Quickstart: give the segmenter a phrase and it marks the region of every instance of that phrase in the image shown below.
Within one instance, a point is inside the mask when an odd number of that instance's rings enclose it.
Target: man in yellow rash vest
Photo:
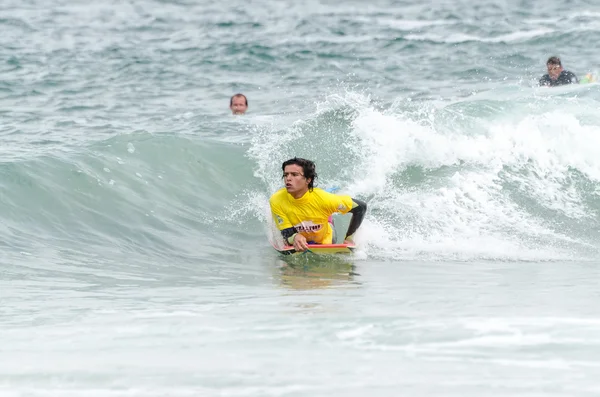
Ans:
[[[362,201],[346,195],[337,195],[313,186],[317,175],[314,162],[301,158],[295,158],[286,161],[282,164],[283,176],[285,187],[274,193],[269,200],[273,219],[278,228],[281,232],[286,244],[293,245],[297,251],[304,251],[308,249],[308,244],[333,244],[333,228],[331,224],[331,217],[333,213],[353,213],[344,241],[347,244],[353,244],[353,235],[361,224],[368,206]]]

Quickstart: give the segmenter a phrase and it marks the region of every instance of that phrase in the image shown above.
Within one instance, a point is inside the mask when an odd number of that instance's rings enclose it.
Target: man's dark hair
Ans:
[[[548,65],[549,64],[562,66],[560,58],[556,56],[553,56],[548,59],[546,64]]]
[[[289,165],[297,165],[302,167],[304,176],[307,180],[310,179],[308,186],[309,190],[312,191],[315,180],[318,176],[315,169],[315,165],[312,161],[305,159],[295,157],[282,163],[282,171],[286,172],[285,171],[285,167]]]
[[[245,105],[248,106],[248,102],[247,97],[243,94],[239,93],[234,95],[230,98],[230,105],[231,107],[233,103],[233,99],[237,97],[243,97],[245,100]]]

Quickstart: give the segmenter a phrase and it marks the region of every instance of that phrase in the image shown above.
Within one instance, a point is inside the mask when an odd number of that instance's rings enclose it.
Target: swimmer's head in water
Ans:
[[[245,95],[244,95],[240,93],[233,95],[230,99],[230,108],[232,112],[232,114],[243,114],[247,111],[248,107],[248,101]]]

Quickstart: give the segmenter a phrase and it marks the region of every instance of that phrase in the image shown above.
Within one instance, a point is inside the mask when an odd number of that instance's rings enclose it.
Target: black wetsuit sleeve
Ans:
[[[281,230],[281,233],[284,239],[284,242],[287,244],[291,244],[293,243],[293,239],[290,243],[290,237],[293,237],[296,233],[297,235],[297,231],[295,227],[291,227],[289,228],[288,228]]]
[[[360,226],[362,222],[367,209],[367,204],[360,200],[353,198],[352,200],[356,205],[348,212],[352,213],[352,216],[345,239],[346,241],[349,237],[351,239],[353,235],[357,230]]]
[[[543,78],[540,78],[539,83],[540,86],[547,86],[551,85],[551,80],[548,74],[546,74],[541,77]]]
[[[564,85],[568,84],[579,83],[579,81],[575,74],[569,71],[563,70],[557,79],[552,85]]]

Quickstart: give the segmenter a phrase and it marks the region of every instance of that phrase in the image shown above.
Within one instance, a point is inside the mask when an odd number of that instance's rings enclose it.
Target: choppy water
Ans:
[[[0,396],[399,396],[596,396],[600,363],[598,268],[600,256],[600,89],[597,83],[548,89],[535,86],[550,55],[561,55],[565,68],[580,76],[599,69],[600,6],[592,2],[438,2],[431,4],[386,1],[333,3],[149,1],[90,3],[5,0],[0,6],[0,319]],[[316,161],[320,186],[332,186],[367,201],[370,209],[357,237],[360,251],[351,258],[320,260],[305,256],[284,262],[269,246],[267,197],[278,188],[281,162],[296,155]],[[234,118],[228,111],[229,96],[239,91],[249,96],[249,114]],[[342,230],[348,218],[339,217]]]

